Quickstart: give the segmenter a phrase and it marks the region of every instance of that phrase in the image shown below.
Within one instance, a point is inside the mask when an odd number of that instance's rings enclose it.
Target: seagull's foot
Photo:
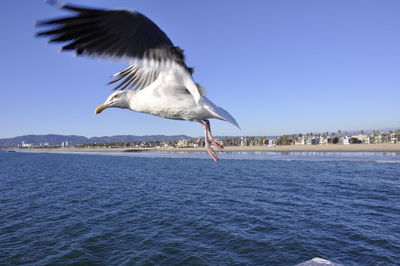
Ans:
[[[218,157],[214,150],[212,149],[211,144],[211,143],[215,145],[217,148],[222,149],[223,149],[223,146],[215,140],[215,139],[212,135],[210,129],[210,124],[208,120],[204,120],[199,122],[204,126],[205,130],[205,147],[208,153],[215,162],[218,162]]]
[[[211,148],[211,146],[207,147],[206,148],[208,153],[215,162],[218,162],[218,157],[214,150]]]
[[[218,142],[215,138],[211,138],[210,140],[213,145],[217,147],[217,148],[222,150],[223,148],[224,150],[224,146]]]

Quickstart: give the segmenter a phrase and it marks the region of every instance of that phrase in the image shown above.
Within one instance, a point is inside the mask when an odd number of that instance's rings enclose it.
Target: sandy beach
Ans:
[[[337,144],[326,144],[324,145],[287,145],[271,147],[259,146],[229,146],[224,148],[224,150],[215,150],[222,152],[242,152],[249,151],[284,152],[400,152],[400,144],[351,144],[347,145]],[[56,148],[40,149],[36,148],[28,149],[13,149],[14,151],[21,152],[144,152],[148,151],[171,152],[183,151],[190,152],[204,152],[205,148],[81,148],[70,147],[66,148]]]

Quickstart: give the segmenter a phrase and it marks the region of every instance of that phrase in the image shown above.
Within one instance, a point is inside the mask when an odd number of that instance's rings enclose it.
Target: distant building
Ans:
[[[301,138],[295,140],[294,144],[297,145],[305,145],[306,143],[305,139],[303,138],[305,137],[301,137]]]
[[[24,148],[32,148],[33,146],[33,144],[31,143],[26,143],[23,141],[22,140],[21,147]]]
[[[241,146],[247,146],[247,138],[241,137]]]
[[[374,136],[374,143],[377,144],[382,143],[383,142],[383,138],[381,134]]]
[[[359,135],[354,135],[350,137],[358,140],[358,143],[361,143],[370,144],[370,137],[368,135],[362,134],[357,134]]]
[[[328,143],[328,139],[326,137],[320,136],[319,139],[319,144],[327,144]]]
[[[314,145],[319,144],[319,139],[314,137],[309,137],[306,139],[306,143],[304,144],[309,145]]]
[[[203,146],[203,142],[202,139],[198,138],[198,139],[192,141],[192,145],[195,149],[196,148]],[[225,141],[219,141],[220,144],[224,146],[227,145],[223,142]]]
[[[390,134],[390,143],[394,144],[396,143],[400,143],[400,134],[395,133],[391,133],[393,134]]]
[[[274,147],[278,144],[277,143],[276,139],[270,139],[266,140],[266,143],[268,147]]]
[[[342,144],[346,145],[350,144],[350,138],[347,137],[347,136],[343,136],[345,137],[342,137],[342,142],[341,140]]]
[[[184,148],[189,147],[189,141],[185,139],[180,139],[182,140],[178,140],[176,144],[176,147],[179,148]]]
[[[68,147],[68,141],[63,142],[65,141],[63,141],[61,144],[61,147]]]

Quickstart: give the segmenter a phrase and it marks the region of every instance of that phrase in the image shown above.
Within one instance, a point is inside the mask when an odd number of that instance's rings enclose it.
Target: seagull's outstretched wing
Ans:
[[[109,83],[122,82],[114,89],[143,89],[155,80],[161,72],[173,70],[180,73],[183,81],[194,98],[197,99],[201,96],[191,78],[191,69],[185,65],[183,51],[174,45],[165,33],[153,22],[145,16],[138,12],[125,10],[112,10],[90,9],[59,3],[51,1],[52,4],[66,10],[74,12],[74,16],[67,17],[38,22],[38,26],[51,26],[51,29],[37,33],[37,36],[50,36],[50,42],[60,42],[65,43],[61,50],[73,50],[79,55],[84,55],[125,60],[131,63],[129,67],[114,75],[115,79]]]

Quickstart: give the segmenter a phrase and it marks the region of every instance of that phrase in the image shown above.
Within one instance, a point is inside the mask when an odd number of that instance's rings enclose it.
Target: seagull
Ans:
[[[113,75],[113,79],[107,84],[115,84],[114,92],[101,105],[96,108],[95,113],[98,114],[108,108],[115,107],[153,115],[169,119],[199,122],[205,129],[205,147],[208,153],[214,161],[218,161],[218,157],[212,146],[223,149],[223,145],[218,142],[212,134],[209,119],[213,118],[229,122],[240,129],[235,119],[224,109],[215,105],[212,101],[207,98],[205,89],[193,80],[193,68],[186,66],[183,50],[173,44],[166,34],[151,20],[139,12],[122,9],[113,9],[109,10],[86,8],[62,3],[55,1],[49,1],[51,5],[72,12],[71,16],[41,21],[36,24],[40,27],[46,27],[45,31],[40,31],[35,35],[48,37],[50,43],[63,43],[61,51],[74,51],[76,55],[80,55],[104,59],[121,60],[127,62],[128,66],[121,71]]]

